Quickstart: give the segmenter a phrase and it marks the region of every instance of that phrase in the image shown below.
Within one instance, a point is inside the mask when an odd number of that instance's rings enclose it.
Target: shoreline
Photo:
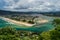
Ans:
[[[24,22],[13,20],[8,18],[2,17],[5,21],[10,22],[14,24],[20,25],[27,26],[31,27],[35,25],[36,24],[31,24]],[[37,21],[42,24],[44,23],[47,23],[49,21],[47,20],[39,20],[41,21]]]
[[[7,18],[5,18],[3,17],[4,20],[8,22],[10,22],[14,24],[26,26],[32,26],[36,24],[31,24],[24,22],[14,20]]]

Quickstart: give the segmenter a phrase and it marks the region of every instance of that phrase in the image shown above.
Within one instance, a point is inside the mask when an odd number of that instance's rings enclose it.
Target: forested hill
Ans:
[[[39,13],[41,14],[49,16],[55,16],[60,17],[60,11],[56,12],[49,12]]]
[[[60,16],[60,11],[56,12],[23,12],[11,11],[0,10],[0,15],[5,15],[16,14],[41,14],[51,16]]]
[[[40,12],[24,12],[12,11],[0,10],[0,15],[4,15],[15,14],[31,14],[34,13],[32,14],[38,13]]]

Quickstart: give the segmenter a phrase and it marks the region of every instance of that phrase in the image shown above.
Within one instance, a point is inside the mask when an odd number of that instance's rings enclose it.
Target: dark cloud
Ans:
[[[0,7],[0,8],[4,9],[2,8],[9,10],[20,10],[21,12],[22,8],[24,11],[25,9],[31,11],[29,10],[36,11],[59,11],[60,9],[60,0],[5,0],[1,1],[3,0],[0,1],[1,5],[0,6],[4,6],[3,7]],[[2,3],[1,4],[1,2],[2,2]],[[4,4],[5,4],[6,5],[4,5]]]

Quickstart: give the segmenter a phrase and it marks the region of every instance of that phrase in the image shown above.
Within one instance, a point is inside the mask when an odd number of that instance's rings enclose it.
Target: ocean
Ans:
[[[4,28],[4,27],[12,27],[12,28],[15,28],[16,30],[21,30],[21,31],[43,32],[43,31],[48,31],[53,29],[55,28],[54,25],[52,24],[52,21],[53,19],[52,18],[49,18],[50,21],[48,23],[42,24],[37,26],[27,27],[26,26],[23,26],[21,25],[21,26],[20,25],[16,25],[16,24],[11,23],[4,20],[2,18],[0,18],[0,28]],[[48,18],[47,19],[48,19]]]

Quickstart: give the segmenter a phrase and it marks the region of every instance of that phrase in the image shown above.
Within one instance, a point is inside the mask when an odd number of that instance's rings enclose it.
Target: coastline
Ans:
[[[24,22],[13,20],[8,18],[2,17],[4,20],[10,22],[14,24],[26,26],[32,27],[33,26],[37,24],[31,24]],[[40,24],[46,23],[49,21],[47,20],[41,20],[37,22],[40,23],[42,23]]]
[[[30,24],[25,22],[17,21],[7,18],[5,18],[3,17],[4,20],[10,22],[14,24],[21,25],[28,26],[32,26],[36,24]]]

